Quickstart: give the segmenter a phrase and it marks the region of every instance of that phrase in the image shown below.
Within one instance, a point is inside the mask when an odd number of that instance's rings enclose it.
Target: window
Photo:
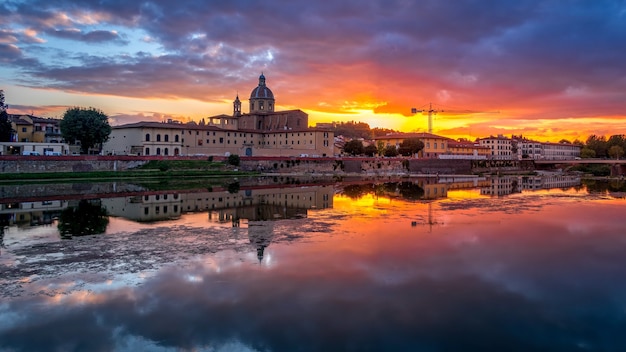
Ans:
[[[224,138],[222,137],[219,138],[219,143],[223,143]]]
[[[164,151],[164,155],[167,155],[165,156],[169,155],[169,153],[168,148],[165,148]]]
[[[169,135],[164,135],[164,140],[165,142],[169,142]]]
[[[146,134],[145,137],[145,141],[148,142],[150,141],[150,134]]]
[[[158,148],[156,150],[156,155],[161,155],[161,150],[162,149]]]
[[[179,136],[177,135],[175,135],[175,142],[179,142]]]
[[[161,135],[159,134],[157,134],[156,139],[157,142],[160,142],[161,140]]]

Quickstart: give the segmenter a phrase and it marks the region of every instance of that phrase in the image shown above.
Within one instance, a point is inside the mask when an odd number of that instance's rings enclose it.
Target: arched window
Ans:
[[[180,149],[176,148],[174,150],[174,155],[177,156],[179,155],[179,150]]]
[[[167,135],[164,135],[164,140],[165,142],[169,142],[169,135],[165,134]]]
[[[169,155],[168,148],[165,148],[164,151],[164,155],[167,155],[165,156]]]
[[[158,134],[156,136],[156,141],[159,142],[161,141],[161,136],[162,135]]]
[[[150,155],[150,149],[149,148],[145,148],[145,155]]]
[[[161,155],[161,150],[162,149],[158,148],[156,150],[156,155]]]
[[[150,135],[148,132],[145,136],[145,141],[149,142],[150,140]]]

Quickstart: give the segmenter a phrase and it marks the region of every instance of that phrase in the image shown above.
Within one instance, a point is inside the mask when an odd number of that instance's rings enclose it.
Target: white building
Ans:
[[[501,135],[495,136],[497,137],[491,136],[486,138],[482,138],[478,139],[480,146],[486,147],[490,148],[490,155],[488,155],[488,159],[504,160],[517,159],[517,155],[513,156],[512,147],[512,140],[508,138]]]

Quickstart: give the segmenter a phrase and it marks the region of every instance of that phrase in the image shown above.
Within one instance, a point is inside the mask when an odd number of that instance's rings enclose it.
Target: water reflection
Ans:
[[[260,351],[422,350],[437,351],[496,350],[521,351],[622,350],[625,346],[626,254],[624,200],[606,194],[619,195],[621,185],[582,184],[578,177],[545,179],[531,177],[487,178],[430,178],[416,179],[354,180],[258,187],[241,181],[237,191],[228,186],[182,190],[171,189],[126,191],[92,199],[8,201],[0,211],[5,229],[13,236],[5,242],[15,262],[0,265],[0,350],[229,350]],[[32,245],[14,234],[18,225],[21,232],[61,229],[45,223],[45,219],[64,224],[66,217],[91,217],[96,224],[108,219],[107,236],[76,237],[71,240]]]
[[[108,215],[106,209],[102,207],[99,200],[81,200],[75,205],[69,206],[60,213],[57,227],[62,238],[66,239],[70,239],[74,236],[84,236],[104,233],[109,222]]]

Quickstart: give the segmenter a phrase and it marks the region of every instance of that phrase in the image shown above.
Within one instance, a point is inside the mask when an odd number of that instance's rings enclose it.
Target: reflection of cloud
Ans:
[[[348,346],[353,350],[383,349],[418,350],[435,345],[440,350],[572,351],[579,345],[619,347],[626,343],[625,335],[616,333],[623,324],[622,296],[626,289],[624,226],[619,205],[586,198],[591,204],[562,197],[510,197],[508,206],[529,204],[515,217],[498,207],[500,200],[480,200],[490,206],[481,209],[472,203],[454,210],[445,208],[447,202],[436,202],[448,221],[431,234],[412,232],[402,225],[419,213],[414,203],[394,201],[380,217],[359,218],[359,226],[350,229],[355,220],[339,217],[345,209],[329,210],[311,218],[282,222],[270,233],[262,229],[258,238],[299,234],[309,241],[276,248],[273,252],[280,262],[269,270],[241,263],[241,252],[223,252],[224,247],[210,247],[209,242],[235,245],[228,230],[207,233],[206,229],[175,227],[95,238],[88,242],[62,244],[105,248],[107,257],[100,265],[88,260],[88,268],[134,262],[142,259],[173,264],[159,269],[141,285],[107,289],[100,292],[74,295],[75,299],[59,299],[63,304],[46,305],[45,294],[9,298],[0,308],[0,349],[39,350],[76,343],[88,350],[197,349],[229,349],[284,351],[329,351]],[[76,280],[74,274],[66,274],[67,263],[45,262],[44,267],[56,264],[62,267],[58,282]],[[570,233],[569,217],[588,224],[587,228]],[[320,221],[332,231],[310,234]],[[60,249],[51,243],[46,249],[54,252]],[[46,284],[42,277],[34,285]],[[129,266],[125,273],[138,269]]]

